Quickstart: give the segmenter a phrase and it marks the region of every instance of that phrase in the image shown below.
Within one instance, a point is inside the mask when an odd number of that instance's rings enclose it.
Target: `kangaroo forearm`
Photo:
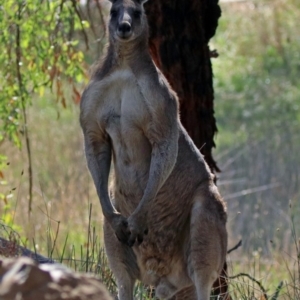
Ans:
[[[145,212],[149,210],[148,209],[152,201],[156,196],[160,189],[168,178],[172,171],[175,165],[177,157],[178,152],[178,148],[177,143],[173,143],[159,147],[155,147],[152,152],[152,157],[150,166],[149,177],[148,182],[145,189],[144,194],[136,210],[135,211],[136,213],[141,211]]]
[[[95,185],[102,209],[103,214],[109,222],[117,212],[110,199],[108,191],[108,181],[111,163],[111,151],[109,145],[103,144],[100,150],[96,156],[93,150],[89,145],[86,145],[86,155],[87,159],[88,167],[93,179]]]
[[[110,199],[108,191],[108,175],[107,168],[103,166],[103,167],[100,172],[100,168],[96,168],[96,169],[92,168],[92,170],[90,169],[96,188],[102,209],[103,214],[108,221],[110,222],[117,213],[117,211],[113,205]]]
[[[107,174],[103,174],[99,173],[99,177],[97,187],[97,192],[100,202],[103,214],[104,215],[106,219],[110,221],[116,213],[117,212],[110,199],[108,191],[108,182],[105,180],[101,181],[101,177],[103,176],[103,177]]]

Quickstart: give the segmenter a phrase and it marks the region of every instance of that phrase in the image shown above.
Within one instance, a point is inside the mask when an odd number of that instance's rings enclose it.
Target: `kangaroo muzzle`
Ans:
[[[124,21],[119,24],[117,32],[118,36],[122,39],[128,39],[132,34],[132,30],[131,25],[128,21]]]

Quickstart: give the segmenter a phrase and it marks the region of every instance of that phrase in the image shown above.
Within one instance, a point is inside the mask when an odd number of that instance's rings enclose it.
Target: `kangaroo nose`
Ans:
[[[130,34],[131,30],[131,26],[129,22],[128,21],[124,21],[126,22],[122,22],[118,27],[119,36],[120,35],[123,37],[128,37]]]

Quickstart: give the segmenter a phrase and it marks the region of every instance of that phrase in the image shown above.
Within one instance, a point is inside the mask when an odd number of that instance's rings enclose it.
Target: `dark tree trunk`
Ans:
[[[163,72],[178,95],[180,100],[180,110],[182,123],[197,146],[201,151],[210,167],[213,172],[219,171],[217,165],[212,156],[212,148],[215,147],[214,136],[217,131],[216,122],[214,116],[213,102],[214,98],[213,85],[213,76],[211,62],[211,53],[208,44],[209,40],[215,33],[221,13],[217,0],[152,0],[145,4],[150,30],[149,46],[151,54],[156,64]],[[228,293],[227,274],[226,276],[227,266],[225,262],[223,273],[214,285],[214,295],[223,295],[222,299],[230,299]]]
[[[214,35],[221,12],[218,4],[218,0],[152,0],[145,4],[150,27],[150,38],[149,43],[151,54],[156,64],[163,72],[178,95],[180,100],[181,121],[199,149],[200,149],[212,171],[219,171],[216,163],[212,157],[212,148],[215,146],[214,141],[214,135],[217,130],[214,116],[213,103],[214,93],[213,95],[212,72],[208,42],[210,38]]]

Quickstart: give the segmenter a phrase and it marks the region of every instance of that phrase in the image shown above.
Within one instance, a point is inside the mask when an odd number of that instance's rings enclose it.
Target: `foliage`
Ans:
[[[299,83],[300,67],[299,60],[300,39],[296,28],[297,18],[300,13],[298,2],[293,0],[285,1],[278,0],[274,1],[263,1],[245,2],[241,4],[237,3],[230,6],[224,4],[223,13],[217,35],[214,43],[221,53],[220,58],[214,61],[216,101],[216,111],[218,124],[221,129],[230,130],[244,140],[249,136],[258,139],[263,138],[267,134],[281,134],[276,130],[284,131],[299,126],[300,118],[300,109],[299,100],[300,96]],[[223,148],[230,146],[231,142],[220,134],[219,146]],[[234,11],[235,15],[229,12]]]
[[[56,100],[61,102],[64,107],[66,103],[64,90],[66,85],[73,85],[74,101],[79,101],[79,94],[74,84],[83,80],[84,73],[83,62],[84,54],[76,48],[78,41],[74,37],[75,32],[89,24],[81,20],[76,13],[76,1],[64,0],[8,0],[1,3],[0,10],[0,43],[5,46],[0,54],[0,121],[0,142],[6,137],[13,141],[17,146],[21,146],[20,134],[24,134],[26,127],[26,106],[32,103],[33,95],[38,94],[40,98],[44,96],[45,88],[50,87],[56,96]]]
[[[73,100],[78,103],[80,96],[75,84],[82,81],[85,75],[84,66],[84,53],[77,48],[78,41],[74,36],[79,29],[85,33],[84,28],[88,26],[87,22],[83,21],[76,0],[9,0],[3,2],[0,7],[0,43],[6,46],[0,54],[0,136],[0,143],[7,139],[11,140],[17,147],[21,148],[22,135],[26,145],[28,165],[28,214],[32,211],[33,188],[33,177],[32,158],[27,111],[35,96],[44,97],[45,91],[49,88],[55,96],[56,102],[60,102],[66,108],[65,86],[72,86]]]
[[[229,221],[233,236],[241,236],[245,249],[251,252],[259,249],[265,254],[270,254],[274,246],[289,251],[291,239],[288,228],[287,212],[290,201],[295,202],[295,209],[299,209],[299,192],[300,178],[299,174],[300,114],[300,72],[299,57],[300,42],[297,25],[300,8],[296,0],[276,1],[262,0],[264,1],[242,1],[222,3],[223,13],[213,45],[220,51],[220,57],[213,61],[215,92],[215,110],[219,130],[216,155],[222,171],[219,182],[221,191],[228,203]],[[299,227],[300,218],[294,221]],[[270,244],[271,239],[274,243]]]

